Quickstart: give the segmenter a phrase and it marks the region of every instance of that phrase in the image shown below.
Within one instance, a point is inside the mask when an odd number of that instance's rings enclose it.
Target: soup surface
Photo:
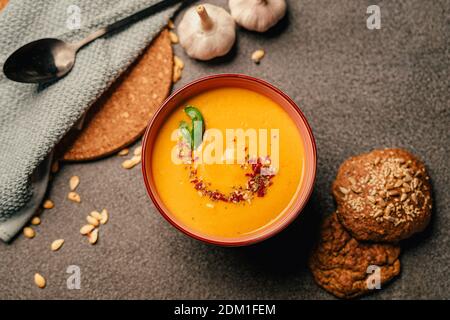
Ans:
[[[277,104],[265,96],[245,89],[229,87],[207,91],[190,99],[175,109],[162,126],[156,138],[152,153],[151,170],[158,194],[176,221],[194,233],[221,238],[236,238],[253,233],[268,226],[281,217],[296,196],[302,177],[304,166],[304,147],[298,129],[287,113]],[[236,149],[230,149],[228,144],[223,143],[222,163],[198,163],[195,152],[203,153],[218,140],[217,132],[222,133],[225,141],[227,129],[257,130],[258,143],[264,142],[264,133],[267,132],[267,151],[258,145],[258,154],[254,155],[248,138],[243,146],[234,139]],[[193,106],[201,112],[206,129],[201,146],[192,154],[192,163],[174,161],[174,156],[180,149],[181,134],[179,128],[182,121],[191,122],[185,111],[187,105]],[[240,145],[246,157],[245,163],[229,163],[230,154],[235,156]],[[274,157],[274,152],[278,153],[277,169],[275,173],[271,162]],[[269,169],[265,175],[258,174],[261,167]],[[216,130],[216,135],[208,134],[211,129]]]

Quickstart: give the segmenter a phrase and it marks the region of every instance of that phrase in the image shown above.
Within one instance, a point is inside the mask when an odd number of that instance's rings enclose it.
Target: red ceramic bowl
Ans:
[[[149,195],[158,210],[165,219],[175,227],[192,238],[212,244],[224,246],[243,246],[257,243],[273,236],[289,225],[300,213],[306,204],[312,192],[316,173],[316,148],[314,138],[310,127],[305,117],[296,104],[284,93],[272,85],[262,80],[241,74],[221,74],[202,78],[188,84],[171,95],[159,108],[150,122],[144,136],[142,169],[145,185]],[[152,150],[155,139],[161,126],[173,110],[181,105],[185,100],[205,91],[222,87],[237,87],[247,89],[267,96],[282,107],[296,124],[303,140],[305,155],[305,162],[304,175],[296,197],[284,214],[269,226],[257,232],[237,238],[223,238],[207,236],[180,223],[165,206],[157,192],[151,169]]]

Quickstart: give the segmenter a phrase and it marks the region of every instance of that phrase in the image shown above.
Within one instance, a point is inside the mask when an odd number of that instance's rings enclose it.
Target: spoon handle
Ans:
[[[160,11],[170,6],[183,1],[184,0],[162,0],[153,5],[135,13],[106,27],[100,29],[94,32],[88,36],[84,39],[74,44],[73,45],[76,50],[78,50],[87,44],[98,38],[103,36],[108,33],[118,30],[130,24],[134,23]]]

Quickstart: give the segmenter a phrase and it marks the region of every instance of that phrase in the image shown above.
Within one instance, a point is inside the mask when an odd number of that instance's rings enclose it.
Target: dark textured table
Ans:
[[[305,262],[321,218],[335,210],[329,189],[339,164],[349,156],[380,147],[406,147],[426,161],[433,182],[435,206],[432,223],[426,231],[403,244],[401,276],[381,291],[368,297],[376,299],[409,298],[450,298],[450,233],[449,154],[450,136],[449,48],[450,38],[450,1],[403,0],[399,1],[325,0],[291,1],[289,15],[277,28],[264,35],[240,31],[236,48],[227,58],[205,63],[188,60],[178,46],[175,51],[186,63],[183,79],[175,87],[180,86],[203,75],[224,72],[240,72],[265,79],[280,87],[297,102],[307,117],[314,131],[318,148],[318,172],[315,190],[307,208],[298,220],[280,235],[254,247],[231,249],[215,247],[192,240],[174,229],[158,214],[146,194],[139,169],[128,171],[121,168],[122,158],[114,157],[92,163],[65,165],[51,183],[49,197],[55,201],[55,208],[44,213],[35,239],[29,240],[20,235],[11,245],[0,244],[0,299],[15,298],[86,298],[90,299],[113,298],[208,298],[323,299],[332,297],[314,284]],[[110,222],[101,228],[99,244],[91,246],[78,233],[91,209],[104,207],[110,210]],[[366,28],[366,8],[372,4],[380,4],[382,17],[382,29],[371,31]],[[79,205],[67,201],[68,181],[71,175],[79,175],[81,179],[79,190],[83,200]],[[81,290],[69,290],[66,285],[68,265],[78,265],[81,269]],[[259,47],[267,50],[267,56],[258,67],[250,61],[250,54]],[[47,278],[48,286],[42,291],[33,284],[34,272],[40,272]],[[50,252],[50,242],[63,237],[67,242],[59,252]],[[225,5],[225,0],[215,2]]]

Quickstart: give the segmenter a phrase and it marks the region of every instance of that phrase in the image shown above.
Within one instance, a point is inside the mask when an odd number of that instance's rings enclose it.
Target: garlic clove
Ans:
[[[285,16],[287,9],[287,5],[285,0],[229,0],[229,5],[232,17],[241,26],[249,30],[260,32],[264,32],[266,31],[275,25]]]
[[[190,57],[200,60],[208,60],[225,55],[229,52],[235,43],[236,35],[236,29],[234,20],[227,11],[220,7],[209,4],[204,4],[194,7],[192,7],[187,10],[177,28],[180,43]]]

